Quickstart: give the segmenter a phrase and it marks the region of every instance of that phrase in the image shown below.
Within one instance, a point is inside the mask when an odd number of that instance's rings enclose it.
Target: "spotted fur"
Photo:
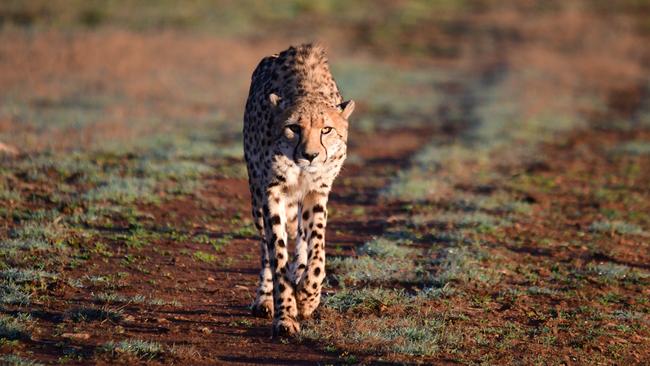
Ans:
[[[273,334],[295,334],[299,329],[298,319],[309,317],[319,304],[322,284],[325,278],[325,233],[328,195],[346,157],[348,126],[347,120],[354,108],[354,101],[344,102],[331,75],[324,49],[317,45],[308,44],[290,48],[280,53],[263,59],[254,71],[244,117],[244,148],[248,171],[254,222],[261,235],[261,270],[256,298],[253,304],[253,313],[260,316],[273,316]],[[289,258],[288,247],[290,239],[296,239],[293,260]]]

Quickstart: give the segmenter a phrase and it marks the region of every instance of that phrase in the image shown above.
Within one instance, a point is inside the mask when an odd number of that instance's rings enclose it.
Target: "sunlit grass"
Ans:
[[[378,311],[382,307],[403,303],[405,295],[404,291],[379,288],[360,288],[358,289],[343,289],[330,296],[326,297],[324,304],[329,307],[338,311],[371,312]]]
[[[628,234],[637,235],[643,235],[647,233],[640,227],[634,224],[621,221],[616,221],[602,220],[600,221],[595,221],[589,226],[589,230],[593,232],[600,233],[614,233],[622,235]]]
[[[127,204],[139,200],[146,202],[156,202],[157,198],[154,192],[155,184],[154,180],[147,178],[139,178],[129,177],[127,178],[113,177],[102,184],[86,193],[85,198],[90,201],[106,201],[121,204]]]
[[[404,258],[415,251],[407,246],[408,242],[401,242],[381,237],[367,242],[359,248],[359,253],[365,255],[372,257],[387,258]]]
[[[643,272],[639,270],[633,269],[625,265],[608,262],[604,263],[592,263],[587,266],[588,273],[595,275],[609,281],[629,281],[636,282],[643,279],[650,279],[650,272]]]
[[[100,348],[105,352],[115,357],[122,355],[131,355],[144,360],[151,360],[163,355],[164,349],[160,343],[136,339],[130,339],[117,342],[110,341]]]
[[[4,281],[16,283],[21,283],[39,281],[49,278],[53,278],[57,277],[54,274],[40,270],[26,269],[12,268],[8,268],[10,269],[0,270],[0,279]]]
[[[4,304],[17,305],[26,305],[30,303],[30,299],[31,295],[24,287],[11,282],[2,281],[0,284],[0,303]]]
[[[40,363],[21,356],[15,355],[4,355],[0,357],[0,363],[4,365],[11,366],[40,366],[44,365]]]
[[[21,315],[16,317],[5,315],[0,315],[0,339],[6,339],[10,340],[21,339],[29,336],[28,329],[28,324],[31,318],[27,315]]]

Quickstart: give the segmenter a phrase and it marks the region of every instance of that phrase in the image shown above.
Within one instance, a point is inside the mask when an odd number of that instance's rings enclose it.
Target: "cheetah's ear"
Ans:
[[[279,107],[280,102],[282,98],[276,94],[272,93],[270,94],[269,95],[269,100],[273,108],[275,108]]]
[[[341,116],[345,119],[347,120],[354,110],[355,106],[355,104],[353,100],[347,100],[349,101],[345,101],[339,105],[339,108],[341,108]]]

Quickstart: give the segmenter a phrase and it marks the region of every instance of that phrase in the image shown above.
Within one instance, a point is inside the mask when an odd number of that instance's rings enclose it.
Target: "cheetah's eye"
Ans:
[[[326,127],[322,129],[322,134],[327,134],[331,132],[332,130],[332,128],[330,127]]]
[[[296,124],[291,124],[293,125],[288,125],[287,128],[291,130],[293,132],[297,134],[301,133],[300,132],[300,126]]]

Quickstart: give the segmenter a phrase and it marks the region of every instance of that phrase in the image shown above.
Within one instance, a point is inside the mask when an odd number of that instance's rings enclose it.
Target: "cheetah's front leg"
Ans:
[[[266,240],[263,235],[260,245],[261,259],[261,269],[259,277],[259,282],[256,294],[255,300],[252,305],[252,312],[254,316],[268,318],[273,316],[273,293],[272,272],[270,266],[268,247]]]
[[[268,249],[270,255],[274,294],[274,308],[273,335],[291,335],[299,332],[299,324],[296,319],[297,315],[297,305],[288,267],[287,235],[286,228],[287,214],[285,205],[286,201],[278,186],[268,188],[266,201],[264,207],[265,227]]]
[[[299,281],[297,292],[297,299],[299,306],[299,313],[302,318],[309,318],[320,302],[322,284],[325,278],[325,230],[327,215],[327,196],[321,193],[311,192],[305,198],[303,202],[302,223],[302,232],[307,243],[307,266]]]

